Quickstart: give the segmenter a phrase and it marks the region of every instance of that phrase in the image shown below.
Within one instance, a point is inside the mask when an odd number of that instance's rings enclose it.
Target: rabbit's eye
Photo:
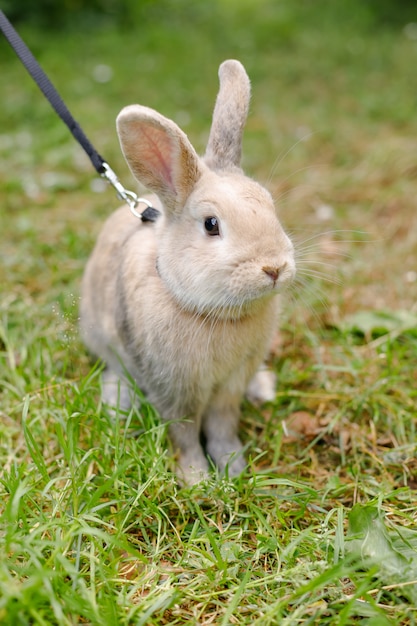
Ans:
[[[219,227],[219,223],[217,218],[215,217],[209,217],[205,219],[204,226],[207,233],[207,234],[211,236],[215,236],[220,234]]]

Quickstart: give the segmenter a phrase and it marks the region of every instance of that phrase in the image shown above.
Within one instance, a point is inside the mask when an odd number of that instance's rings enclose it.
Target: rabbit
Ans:
[[[126,106],[117,117],[117,129],[122,151],[133,174],[152,194],[146,198],[161,214],[155,221],[141,222],[122,206],[107,219],[87,264],[82,282],[80,320],[82,336],[88,348],[106,363],[102,385],[102,402],[127,410],[132,402],[131,378],[168,424],[168,434],[177,458],[177,475],[183,484],[193,484],[207,477],[210,465],[206,453],[219,470],[233,478],[246,468],[238,432],[241,402],[247,388],[257,400],[269,400],[274,396],[273,376],[263,365],[277,325],[278,294],[295,276],[294,246],[281,226],[270,194],[265,188],[244,174],[240,166],[243,128],[247,119],[250,97],[250,82],[243,65],[236,59],[221,63],[219,70],[220,84],[205,156],[199,157],[183,131],[172,121],[152,109],[138,105]]]

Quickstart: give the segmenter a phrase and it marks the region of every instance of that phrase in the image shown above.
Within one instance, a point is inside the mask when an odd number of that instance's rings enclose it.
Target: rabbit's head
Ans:
[[[157,232],[157,269],[167,288],[182,307],[193,312],[235,318],[250,313],[266,298],[275,295],[281,286],[294,277],[295,269],[292,243],[282,229],[270,194],[260,185],[244,175],[240,167],[242,134],[248,111],[250,95],[250,83],[244,68],[238,61],[230,60],[219,66],[220,88],[216,103],[206,154],[203,158],[198,156],[187,137],[175,123],[149,108],[137,105],[129,106],[122,110],[117,119],[118,134],[125,157],[135,177],[160,198],[164,211]]]

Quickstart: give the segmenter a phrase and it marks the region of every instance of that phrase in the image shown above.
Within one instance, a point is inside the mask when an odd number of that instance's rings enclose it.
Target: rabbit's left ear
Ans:
[[[222,170],[232,169],[240,166],[243,131],[248,112],[250,99],[250,81],[242,64],[236,60],[227,60],[220,65],[219,72],[220,87],[214,110],[212,124],[204,159],[210,168]]]
[[[117,119],[117,129],[123,153],[130,168],[135,177],[149,189],[158,195],[167,210],[173,212],[181,209],[201,175],[201,161],[186,136],[176,124],[153,110],[139,105],[132,105],[123,109]]]

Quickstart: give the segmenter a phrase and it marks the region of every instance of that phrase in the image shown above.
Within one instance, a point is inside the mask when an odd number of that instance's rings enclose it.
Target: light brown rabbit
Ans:
[[[117,118],[117,128],[124,155],[135,177],[155,194],[148,199],[162,213],[155,222],[142,223],[123,206],[107,220],[88,263],[82,285],[81,326],[83,338],[90,350],[107,363],[103,377],[103,402],[128,409],[133,396],[125,372],[132,378],[165,420],[169,421],[169,434],[177,457],[180,479],[192,484],[208,474],[209,465],[199,439],[204,435],[206,452],[222,471],[227,467],[229,477],[240,473],[245,466],[238,430],[241,400],[250,383],[251,393],[261,399],[271,399],[270,379],[264,370],[256,374],[266,355],[277,324],[277,293],[294,277],[295,267],[292,243],[281,227],[271,196],[262,186],[245,176],[240,168],[242,135],[250,99],[250,83],[244,68],[238,61],[228,60],[219,67],[220,86],[205,157],[200,158],[185,135],[175,123],[147,107],[135,105],[124,108]]]

